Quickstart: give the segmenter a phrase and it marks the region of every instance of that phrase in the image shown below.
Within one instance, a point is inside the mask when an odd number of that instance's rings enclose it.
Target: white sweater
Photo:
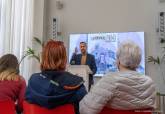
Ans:
[[[137,72],[133,71],[130,71],[126,72],[122,72],[110,73],[103,77],[93,88],[82,100],[80,103],[80,114],[99,114],[99,113],[103,108],[105,106],[110,107],[114,109],[126,110],[141,109],[151,108],[155,108],[155,100],[156,96],[155,85],[150,77],[143,75],[142,75]]]

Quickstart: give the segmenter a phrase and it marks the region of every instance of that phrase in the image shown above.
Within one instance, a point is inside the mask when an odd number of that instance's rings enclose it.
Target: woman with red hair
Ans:
[[[85,95],[87,93],[84,85],[83,84],[83,80],[82,78],[65,71],[67,61],[66,50],[63,43],[64,42],[49,40],[45,46],[44,46],[42,54],[41,71],[40,73],[36,73],[32,75],[28,83],[28,86],[26,92],[26,100],[31,103],[40,105],[40,106],[48,108],[55,108],[55,107],[69,103],[73,103],[75,106],[76,114],[78,114],[78,108],[79,102]]]

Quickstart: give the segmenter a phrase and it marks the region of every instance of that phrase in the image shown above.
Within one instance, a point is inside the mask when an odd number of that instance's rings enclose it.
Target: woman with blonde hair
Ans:
[[[118,65],[119,72],[115,72],[106,74],[94,87],[83,99],[80,103],[80,114],[99,114],[104,107],[106,107],[113,110],[113,109],[118,110],[134,110],[147,109],[154,108],[155,106],[155,98],[156,94],[155,89],[155,85],[151,78],[150,77],[140,73],[136,71],[136,69],[139,65],[141,61],[141,51],[140,47],[136,44],[132,42],[126,42],[122,44],[121,44],[117,52],[117,67]]]
[[[22,76],[19,75],[19,66],[17,58],[12,54],[6,54],[0,58],[0,101],[7,100],[11,100],[15,102],[16,102],[16,110],[19,112],[23,111],[22,110],[22,105],[24,98],[25,90],[26,86],[25,81]]]

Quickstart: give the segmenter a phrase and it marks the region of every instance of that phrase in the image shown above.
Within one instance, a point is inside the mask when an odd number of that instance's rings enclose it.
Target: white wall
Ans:
[[[42,42],[44,39],[46,34],[44,33],[46,32],[45,27],[46,29],[45,25],[46,27],[45,23],[46,25],[45,20],[46,18],[45,13],[46,9],[45,11],[46,6],[45,8],[46,5],[45,0],[34,0],[34,25],[33,23],[34,35],[32,36],[39,38]],[[40,68],[39,66],[39,62],[35,59],[33,57],[32,61],[33,59],[32,64],[32,73],[40,71],[39,68]],[[33,41],[32,40],[33,44],[33,49],[38,53],[42,52],[41,51],[41,47],[36,43]]]
[[[66,46],[68,43],[68,35],[71,33],[77,33],[100,32],[116,32],[137,31],[144,31],[145,33],[146,51],[146,57],[150,55],[155,55],[160,54],[160,49],[156,32],[156,29],[158,21],[158,12],[161,11],[165,11],[165,2],[163,3],[159,3],[159,0],[59,0],[64,3],[64,8],[60,10],[56,8],[56,0],[47,0],[47,6],[46,4],[47,9],[46,13],[47,17],[47,23],[46,30],[47,38],[51,38],[52,28],[52,19],[53,17],[57,17],[60,21],[59,20],[60,32],[61,30]],[[157,85],[158,89],[159,90],[165,93],[165,83],[163,84],[162,78],[157,65],[154,65],[150,63],[146,63],[146,69],[147,75],[149,75],[153,78]]]
[[[43,24],[44,16],[44,0],[34,0],[34,36],[39,38],[43,38],[43,26],[44,22]]]

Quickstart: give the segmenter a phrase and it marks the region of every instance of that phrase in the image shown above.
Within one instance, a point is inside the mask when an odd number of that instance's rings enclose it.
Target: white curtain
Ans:
[[[7,53],[11,53],[15,54],[18,58],[20,60],[23,56],[24,53],[27,48],[28,47],[32,47],[32,43],[31,43],[33,35],[33,0],[0,0],[0,56],[1,56]],[[20,74],[24,76],[27,81],[28,79],[31,74],[31,61],[27,59],[23,59],[25,60],[21,63],[20,70]]]

